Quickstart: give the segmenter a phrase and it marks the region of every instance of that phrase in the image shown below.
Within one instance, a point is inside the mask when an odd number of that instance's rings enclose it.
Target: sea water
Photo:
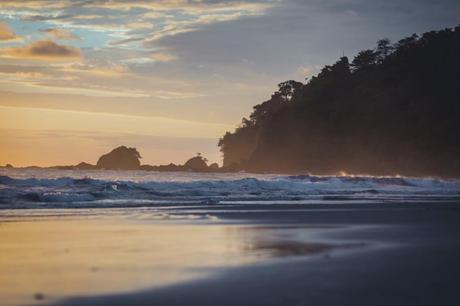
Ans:
[[[460,200],[460,180],[449,180],[433,178],[354,176],[279,175],[271,174],[229,173],[162,172],[150,171],[65,170],[45,169],[10,169],[2,168],[0,172],[0,209],[33,208],[74,208],[136,207],[170,205],[223,205],[232,204],[236,205],[255,204],[292,204],[351,203],[426,202],[448,202]]]

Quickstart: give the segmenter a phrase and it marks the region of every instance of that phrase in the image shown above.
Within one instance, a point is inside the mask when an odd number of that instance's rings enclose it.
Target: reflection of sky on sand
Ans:
[[[94,295],[106,293],[123,292],[160,286],[201,277],[211,271],[206,268],[225,267],[255,262],[265,258],[313,253],[330,250],[330,246],[323,244],[310,244],[292,241],[279,242],[279,239],[297,238],[290,235],[296,229],[268,228],[264,229],[250,226],[211,224],[204,225],[175,222],[143,222],[139,220],[125,219],[67,218],[62,216],[31,220],[25,217],[20,221],[4,222],[0,223],[0,292],[3,305],[15,305],[48,302],[59,298],[80,295]]]
[[[227,226],[159,225],[93,220],[49,220],[39,221],[6,222],[0,225],[0,239],[2,243],[0,247],[0,294],[4,302],[16,304],[23,302],[29,302],[35,293],[39,292],[50,298],[83,294],[95,294],[125,291],[166,284],[177,281],[187,280],[201,275],[203,271],[186,269],[197,267],[210,267],[248,262],[252,259],[241,254],[243,247],[238,231],[229,231]]]

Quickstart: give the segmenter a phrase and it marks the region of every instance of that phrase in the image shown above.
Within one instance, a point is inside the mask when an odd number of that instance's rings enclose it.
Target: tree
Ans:
[[[409,37],[407,37],[398,41],[398,42],[396,45],[396,49],[399,51],[404,51],[417,43],[419,39],[419,36],[416,34],[414,34]]]
[[[276,93],[280,95],[283,100],[287,102],[291,100],[295,92],[305,84],[293,80],[289,80],[278,84],[278,90]]]
[[[351,64],[351,66],[353,71],[363,70],[372,66],[376,64],[377,60],[377,54],[375,51],[371,50],[363,50],[365,51],[360,51],[357,56],[356,55]]]
[[[377,46],[376,51],[379,64],[380,63],[389,55],[390,55],[394,48],[391,44],[391,41],[387,38],[383,38],[385,39],[382,39],[377,42]]]
[[[325,66],[317,76],[313,76],[306,85],[289,81],[281,83],[270,99],[254,107],[249,119],[243,118],[242,123],[233,133],[227,132],[218,144],[224,157],[224,166],[229,169],[236,164],[233,170],[289,172],[307,172],[319,174],[331,174],[341,171],[379,175],[403,174],[412,176],[425,175],[460,177],[460,142],[458,136],[460,132],[459,74],[460,66],[460,27],[425,33],[420,39],[416,34],[401,40],[393,46],[388,39],[379,40],[375,49],[360,51],[350,64],[345,56],[334,64]]]

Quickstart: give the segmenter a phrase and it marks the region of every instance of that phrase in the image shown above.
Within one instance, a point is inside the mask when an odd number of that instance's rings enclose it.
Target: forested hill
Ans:
[[[269,100],[255,106],[249,118],[243,118],[242,123],[233,133],[227,132],[218,143],[224,157],[224,166],[230,169],[240,169],[259,172],[307,172],[315,174],[335,174],[341,172],[357,174],[460,177],[460,25],[455,28],[429,32],[419,36],[415,35],[405,38],[394,44],[386,39],[378,41],[376,49],[360,51],[350,63],[348,57],[342,57],[333,65],[324,67],[318,75],[305,84],[294,81],[283,82]]]

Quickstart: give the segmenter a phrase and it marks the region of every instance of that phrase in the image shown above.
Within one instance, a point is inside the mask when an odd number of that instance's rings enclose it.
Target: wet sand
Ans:
[[[274,258],[314,254],[352,246],[345,244],[332,244],[323,242],[318,238],[312,240],[315,233],[330,229],[321,227],[285,226],[266,226],[255,224],[231,224],[208,217],[196,219],[193,215],[177,215],[168,221],[167,214],[157,212],[95,209],[87,212],[62,210],[13,211],[13,215],[4,214],[0,226],[0,295],[3,305],[24,305],[53,303],[69,297],[80,296],[97,296],[108,294],[132,292],[205,278],[224,268],[253,264]],[[304,237],[295,237],[300,227],[302,235],[309,234],[309,240]]]
[[[0,284],[23,283],[23,287],[16,287],[16,301],[11,296],[11,290],[0,286],[2,300],[10,296],[13,305],[19,305],[17,297],[22,295],[21,303],[39,305],[395,305],[459,305],[460,271],[460,204],[426,203],[422,204],[386,204],[296,205],[194,206],[178,208],[163,207],[133,212],[116,211],[100,213],[96,210],[82,216],[63,216],[58,212],[49,211],[46,218],[38,213],[33,217],[10,216],[0,224],[0,237],[2,244],[0,267]],[[39,224],[44,234],[33,239],[37,245],[35,251],[26,248],[13,233],[19,230],[36,232]],[[31,258],[47,258],[41,277],[36,275],[42,262],[33,267],[28,265]],[[76,249],[64,255],[57,251],[65,246],[62,241],[73,244]],[[55,250],[48,254],[39,248],[50,236],[55,238],[47,244]],[[22,274],[18,279],[9,279],[14,273],[13,262]],[[68,228],[86,229],[75,231],[75,235],[68,235]],[[5,251],[13,256],[5,260]],[[12,248],[22,256],[14,256]],[[60,232],[62,236],[49,232]]]

